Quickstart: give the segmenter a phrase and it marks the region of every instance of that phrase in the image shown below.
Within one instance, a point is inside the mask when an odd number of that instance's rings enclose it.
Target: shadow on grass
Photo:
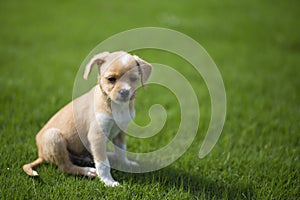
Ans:
[[[123,180],[128,183],[131,178],[132,184],[138,184],[142,185],[155,184],[153,185],[159,184],[163,190],[176,190],[185,192],[190,194],[196,197],[202,197],[208,199],[214,198],[221,199],[223,198],[228,199],[254,199],[256,198],[253,186],[248,184],[234,182],[234,180],[224,180],[219,177],[214,180],[211,178],[205,177],[205,175],[197,174],[190,174],[182,170],[175,169],[170,167],[169,167],[153,172],[136,174],[126,173],[112,169],[112,174],[115,179],[119,181]],[[82,177],[83,179],[90,180],[94,178],[90,178],[82,176],[77,176],[66,174],[62,172],[57,173],[58,170],[56,166],[52,164],[46,164],[45,167],[50,168],[53,174],[57,175],[62,174],[69,178]],[[57,180],[55,179],[48,180],[47,176],[42,178],[38,177],[31,177],[37,182],[42,185],[46,184],[55,185]],[[51,184],[51,180],[53,183]]]
[[[233,199],[254,199],[255,197],[254,189],[252,185],[242,184],[232,182],[229,184],[226,183],[221,179],[214,180],[204,177],[204,175],[196,175],[189,174],[183,171],[177,170],[171,168],[167,168],[154,172],[147,173],[141,174],[123,174],[125,180],[132,178],[132,181],[140,184],[157,183],[166,188],[170,190],[174,189],[181,190],[197,197],[213,198],[222,199],[220,198]]]

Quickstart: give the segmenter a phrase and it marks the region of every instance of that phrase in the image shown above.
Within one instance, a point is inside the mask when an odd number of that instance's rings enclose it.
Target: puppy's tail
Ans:
[[[38,176],[38,173],[31,168],[33,168],[38,165],[42,163],[44,160],[42,158],[38,158],[38,159],[34,161],[31,163],[23,165],[23,169],[28,175],[33,176]]]

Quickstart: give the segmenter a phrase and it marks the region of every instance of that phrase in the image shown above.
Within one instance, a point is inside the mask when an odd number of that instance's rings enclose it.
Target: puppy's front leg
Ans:
[[[124,164],[128,166],[131,166],[136,167],[140,165],[137,162],[129,160],[126,155],[126,134],[124,132],[120,132],[113,140],[113,141],[115,148],[115,154],[114,154],[117,160],[122,162],[122,164]]]
[[[119,183],[112,178],[110,171],[110,165],[108,159],[106,155],[106,137],[104,133],[100,131],[98,127],[96,126],[91,126],[88,135],[88,137],[90,144],[91,149],[95,164],[96,172],[101,181],[107,186],[111,186],[114,187],[119,185]]]

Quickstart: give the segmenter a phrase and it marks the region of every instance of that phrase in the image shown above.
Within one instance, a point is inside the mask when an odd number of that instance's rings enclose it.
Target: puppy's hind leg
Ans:
[[[45,161],[40,157],[31,163],[23,165],[23,169],[28,175],[33,176],[38,176],[38,174],[35,170],[31,169],[38,165],[42,163],[43,162]]]
[[[62,135],[60,130],[55,128],[50,128],[44,133],[40,141],[41,152],[40,150],[39,154],[41,154],[45,161],[54,163],[55,164],[59,167],[59,170],[70,174],[79,175],[83,175],[91,177],[95,177],[96,175],[96,170],[95,168],[87,167],[80,167],[76,165],[73,164],[70,159],[68,150],[67,149],[67,145],[65,140]]]

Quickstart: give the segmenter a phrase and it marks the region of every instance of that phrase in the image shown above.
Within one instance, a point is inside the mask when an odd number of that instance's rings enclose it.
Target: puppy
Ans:
[[[128,160],[126,156],[126,149],[124,128],[135,115],[134,106],[135,92],[138,87],[140,82],[144,84],[150,76],[152,68],[150,64],[136,56],[121,51],[112,53],[104,52],[94,56],[86,66],[83,78],[87,79],[94,65],[98,64],[98,84],[88,92],[69,103],[55,114],[40,131],[36,137],[36,141],[38,148],[38,156],[37,160],[23,166],[23,170],[30,176],[36,176],[39,174],[32,169],[43,162],[50,162],[56,164],[61,171],[71,174],[93,177],[98,176],[103,183],[107,186],[116,186],[120,184],[113,179],[110,173],[110,166],[108,156],[112,159],[117,160],[121,163],[129,166],[134,166],[138,165],[136,162]],[[79,161],[88,161],[91,154],[96,167],[81,167],[74,164]],[[113,141],[116,152],[108,154],[106,151],[106,144],[109,139]],[[119,124],[115,119],[113,113],[114,108],[118,114]]]

